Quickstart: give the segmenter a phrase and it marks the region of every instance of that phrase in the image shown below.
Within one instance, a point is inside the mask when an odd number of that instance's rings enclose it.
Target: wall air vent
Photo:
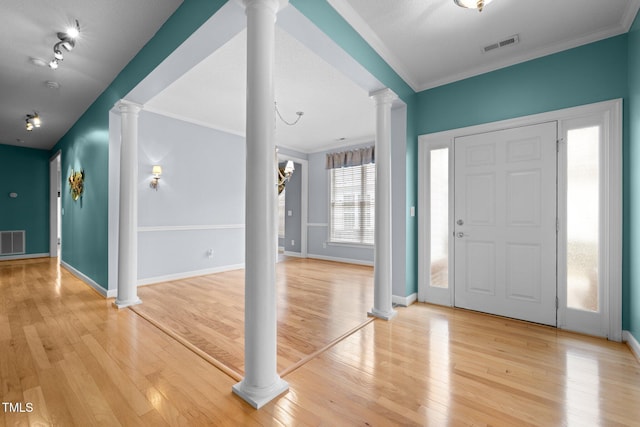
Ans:
[[[0,255],[4,255],[25,254],[25,230],[20,230],[18,231],[0,231]]]
[[[514,45],[519,42],[519,35],[516,34],[498,42],[493,43],[483,47],[481,52],[486,53],[498,49]]]

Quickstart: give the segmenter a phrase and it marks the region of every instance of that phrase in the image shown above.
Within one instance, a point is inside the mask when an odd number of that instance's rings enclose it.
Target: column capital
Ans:
[[[289,4],[289,0],[236,0],[236,2],[246,9],[253,7],[259,7],[261,6],[266,7],[272,10],[274,14],[281,10]]]
[[[118,101],[115,105],[121,113],[131,113],[136,114],[140,112],[143,108],[144,107],[140,104],[139,104],[129,101],[123,99],[123,100]]]
[[[377,105],[384,104],[389,104],[398,99],[398,95],[394,93],[390,88],[384,88],[370,93],[369,96],[375,101]]]

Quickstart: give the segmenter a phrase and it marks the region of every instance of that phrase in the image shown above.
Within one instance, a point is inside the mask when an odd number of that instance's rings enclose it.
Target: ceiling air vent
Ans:
[[[519,41],[519,35],[516,34],[498,42],[485,46],[482,48],[482,52],[485,53],[501,48],[507,47],[518,43]]]

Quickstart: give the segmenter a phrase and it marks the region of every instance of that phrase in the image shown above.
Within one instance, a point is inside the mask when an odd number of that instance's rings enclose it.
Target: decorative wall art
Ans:
[[[76,172],[72,169],[70,175],[68,179],[70,186],[70,192],[72,197],[75,202],[82,196],[84,189],[84,170],[79,170],[81,171]]]

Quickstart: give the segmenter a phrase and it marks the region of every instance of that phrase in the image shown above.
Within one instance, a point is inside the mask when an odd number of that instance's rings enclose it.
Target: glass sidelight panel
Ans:
[[[441,148],[430,151],[430,214],[431,222],[430,226],[431,248],[430,283],[432,287],[445,288],[449,287],[448,278],[449,262],[448,258],[449,246],[449,178],[449,173],[448,169],[449,157],[448,148]]]
[[[599,272],[600,194],[599,186],[600,176],[600,158],[599,151],[601,130],[600,125],[569,130],[567,134],[567,307],[574,309],[596,312],[600,310],[599,291]]]

